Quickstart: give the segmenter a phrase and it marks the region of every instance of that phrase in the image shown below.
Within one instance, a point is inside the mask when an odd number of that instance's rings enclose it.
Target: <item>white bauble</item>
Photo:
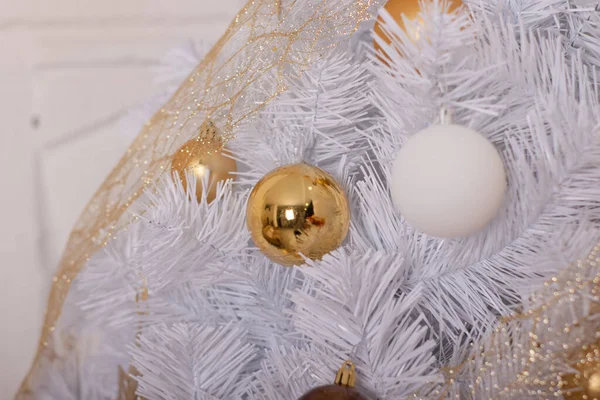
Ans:
[[[444,238],[464,237],[482,230],[496,215],[502,206],[506,190],[506,176],[502,159],[493,144],[478,132],[465,126],[449,124],[431,126],[409,138],[398,154],[393,166],[391,188],[393,198],[402,215],[411,226],[429,235]]]

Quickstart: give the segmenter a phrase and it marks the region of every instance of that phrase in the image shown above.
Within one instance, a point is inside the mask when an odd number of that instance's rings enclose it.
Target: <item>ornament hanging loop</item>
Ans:
[[[439,124],[444,125],[449,125],[453,123],[452,119],[452,115],[448,107],[444,105],[444,106],[441,107],[439,117]]]
[[[352,361],[346,361],[338,371],[336,378],[334,383],[337,385],[342,386],[353,388],[355,385],[356,375],[355,366]]]

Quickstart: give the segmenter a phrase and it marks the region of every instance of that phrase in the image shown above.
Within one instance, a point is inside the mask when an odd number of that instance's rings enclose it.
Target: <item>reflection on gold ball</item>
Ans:
[[[600,353],[600,346],[597,342],[596,344],[583,346],[580,352],[574,353],[573,358],[578,361],[572,365],[576,372],[561,376],[562,380],[559,385],[564,395],[564,399],[581,400],[600,400],[600,360],[598,356]]]
[[[226,150],[222,148],[222,143],[212,122],[208,121],[203,124],[200,130],[198,137],[187,142],[175,153],[172,162],[172,171],[177,173],[185,188],[187,186],[186,171],[190,170],[196,180],[196,196],[199,201],[202,197],[203,186],[201,182],[210,170],[210,176],[207,187],[207,201],[210,202],[216,197],[217,183],[229,179],[235,179],[233,174],[237,169],[236,162],[232,159],[226,156]]]
[[[418,17],[421,10],[420,4],[422,0],[389,0],[384,7],[394,19],[400,28],[404,30],[411,39],[418,40],[424,27],[424,22]],[[391,41],[385,35],[381,26],[382,20],[378,18],[375,24],[374,32],[388,43]],[[449,13],[454,11],[464,4],[460,0],[448,0],[449,5],[448,9]],[[415,30],[407,31],[404,23],[402,15],[404,15],[406,19],[417,22]],[[377,51],[381,50],[380,47],[374,40],[374,46]]]
[[[592,398],[599,399],[600,399],[600,371],[596,371],[589,375],[587,388],[588,396],[591,400]]]
[[[255,244],[271,260],[285,266],[304,264],[301,254],[311,259],[319,259],[329,252],[339,247],[347,235],[350,219],[349,207],[344,191],[331,175],[316,167],[303,163],[281,167],[271,172],[258,182],[250,196],[247,208],[247,225]]]
[[[366,400],[366,398],[353,388],[340,386],[333,384],[315,388],[298,399],[301,400]]]

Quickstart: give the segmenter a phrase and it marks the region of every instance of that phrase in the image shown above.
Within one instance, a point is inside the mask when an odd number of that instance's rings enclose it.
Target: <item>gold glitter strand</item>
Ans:
[[[141,376],[139,372],[134,366],[130,366],[127,372],[120,366],[118,368],[118,391],[116,400],[145,400],[136,395],[138,384],[135,377]],[[146,308],[146,302],[149,294],[145,278],[142,278],[143,285],[140,291],[136,295],[136,303],[139,310],[137,313],[140,318],[149,313],[146,311],[142,311],[142,307]],[[136,335],[136,346],[139,346],[139,341],[142,331],[142,320],[138,324]]]
[[[142,400],[142,397],[136,396],[137,386],[138,388],[137,381],[133,377],[138,375],[138,371],[134,367],[130,367],[127,373],[120,365],[118,368],[118,392],[116,400]]]
[[[27,398],[33,394],[36,372],[46,364],[53,352],[51,340],[71,283],[88,260],[121,230],[134,220],[131,206],[147,187],[169,170],[174,153],[187,141],[193,138],[204,121],[211,119],[222,133],[223,144],[234,136],[237,129],[287,88],[287,83],[311,66],[314,61],[327,55],[327,51],[356,30],[361,21],[373,18],[382,0],[290,0],[280,7],[272,0],[251,0],[236,16],[228,29],[204,59],[170,99],[146,124],[126,153],[95,194],[79,218],[72,231],[51,288],[37,353],[31,369],[21,386],[16,398]]]
[[[559,275],[546,282],[543,289],[534,295],[522,312],[501,319],[497,327],[488,338],[473,346],[473,353],[464,363],[445,370],[446,379],[444,384],[422,393],[416,398],[437,398],[441,399],[456,398],[468,388],[473,399],[537,399],[554,398],[600,400],[600,271],[598,267],[600,247],[599,243],[588,256],[568,267]]]

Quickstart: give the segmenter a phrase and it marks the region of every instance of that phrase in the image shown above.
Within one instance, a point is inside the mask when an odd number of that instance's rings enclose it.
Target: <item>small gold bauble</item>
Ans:
[[[304,264],[304,260],[300,254],[311,259],[320,259],[326,254],[340,246],[348,233],[350,217],[348,202],[342,187],[327,172],[305,163],[299,163],[279,168],[271,172],[259,181],[250,195],[247,208],[247,225],[255,244],[271,260],[282,265],[288,266]]]
[[[585,345],[571,357],[578,361],[572,365],[576,372],[561,376],[562,380],[559,385],[564,395],[564,399],[581,400],[600,400],[600,357],[600,342],[590,345]]]
[[[234,178],[233,172],[237,170],[236,161],[226,156],[226,151],[213,123],[208,121],[201,126],[199,136],[187,142],[174,154],[171,170],[177,173],[182,182],[183,186],[187,188],[186,171],[190,170],[196,180],[196,197],[200,202],[203,190],[202,181],[210,170],[210,177],[208,182],[206,195],[208,203],[216,197],[217,186],[218,182]]]
[[[424,27],[424,21],[421,20],[419,16],[421,9],[420,5],[422,0],[389,0],[384,7],[387,11],[394,19],[400,28],[403,29],[412,40],[418,40]],[[379,18],[377,20],[374,28],[374,32],[389,44],[390,40],[385,35],[381,26],[382,22]],[[461,0],[448,0],[449,7],[447,11],[452,12],[459,8],[463,4]],[[408,32],[404,23],[403,16],[407,19],[416,22],[417,28]],[[380,47],[374,40],[374,46],[377,51],[381,50]]]

